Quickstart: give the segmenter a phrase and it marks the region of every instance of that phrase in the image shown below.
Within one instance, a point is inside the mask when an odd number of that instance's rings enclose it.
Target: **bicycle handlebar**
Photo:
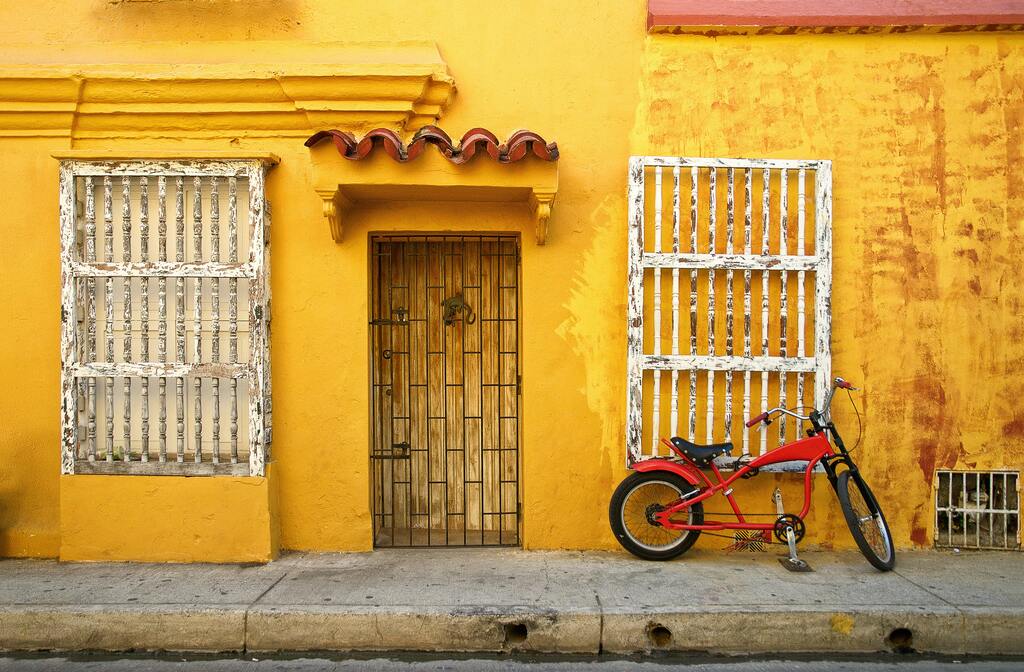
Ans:
[[[751,428],[755,425],[763,421],[767,418],[768,414],[767,411],[756,416],[745,423],[747,428]]]
[[[761,422],[768,422],[768,418],[770,414],[777,412],[789,415],[802,420],[807,420],[810,416],[802,416],[785,408],[777,407],[768,410],[752,418],[744,424],[747,428],[751,428]],[[855,391],[859,389],[855,387],[850,383],[839,377],[836,377],[833,382],[833,388],[829,395],[822,411],[826,413],[831,404],[832,395],[834,394],[835,389],[841,389]]]
[[[841,389],[855,391],[859,390],[859,388],[854,387],[850,382],[838,377],[834,381],[834,387]]]

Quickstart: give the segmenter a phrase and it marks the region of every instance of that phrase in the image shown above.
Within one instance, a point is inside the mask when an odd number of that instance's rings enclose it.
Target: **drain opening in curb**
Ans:
[[[667,647],[672,642],[672,633],[670,629],[660,624],[651,623],[648,627],[647,631],[648,637],[652,645],[661,648]]]
[[[509,623],[504,625],[505,639],[505,644],[512,645],[521,644],[526,641],[528,634],[528,629],[526,625],[522,623]]]
[[[891,631],[886,641],[894,652],[899,653],[912,653],[915,651],[913,647],[913,634],[911,630],[907,628],[897,628]]]

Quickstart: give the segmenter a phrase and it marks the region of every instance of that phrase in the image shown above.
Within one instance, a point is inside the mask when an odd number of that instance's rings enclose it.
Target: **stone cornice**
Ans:
[[[112,61],[103,63],[43,62],[28,64],[3,63],[4,51],[0,51],[0,136],[55,136],[76,139],[180,137],[187,138],[264,137],[305,137],[318,128],[337,126],[361,128],[384,126],[400,130],[435,122],[454,95],[454,81],[434,44],[406,43],[383,45],[309,45],[279,63],[229,61],[220,59],[252,57],[255,45],[246,42],[241,53],[230,43],[195,49],[192,54],[208,54],[209,62],[187,61],[188,52],[176,44],[161,62],[141,62],[145,56],[159,56],[149,44],[145,52],[128,59],[125,48],[96,47]],[[48,59],[77,58],[79,54],[50,54]]]

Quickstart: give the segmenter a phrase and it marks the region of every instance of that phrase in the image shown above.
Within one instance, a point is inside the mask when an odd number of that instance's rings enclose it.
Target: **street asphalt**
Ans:
[[[913,656],[887,656],[882,659],[829,659],[821,658],[787,659],[733,659],[698,657],[672,657],[617,659],[593,657],[482,657],[459,658],[387,657],[333,658],[304,657],[285,659],[247,658],[225,659],[204,658],[184,660],[165,657],[160,659],[140,658],[117,659],[79,656],[72,658],[58,657],[36,658],[0,658],[0,670],[32,672],[88,671],[133,672],[329,672],[361,671],[390,672],[654,672],[816,672],[824,670],[832,672],[1019,672],[1024,666],[1024,659],[941,659]]]

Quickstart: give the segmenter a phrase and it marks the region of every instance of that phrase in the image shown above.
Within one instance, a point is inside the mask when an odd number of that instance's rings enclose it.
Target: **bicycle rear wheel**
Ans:
[[[680,476],[665,472],[633,472],[618,486],[611,499],[609,510],[610,524],[615,537],[624,548],[638,557],[649,560],[668,560],[678,556],[693,546],[700,534],[699,530],[682,530],[668,529],[652,521],[652,513],[669,506],[696,489]],[[699,526],[703,521],[703,505],[699,501],[686,509],[686,523]]]
[[[895,565],[895,553],[888,525],[875,497],[861,476],[850,471],[846,471],[837,476],[836,489],[840,504],[852,535],[861,552],[872,565],[882,571],[891,571]]]

